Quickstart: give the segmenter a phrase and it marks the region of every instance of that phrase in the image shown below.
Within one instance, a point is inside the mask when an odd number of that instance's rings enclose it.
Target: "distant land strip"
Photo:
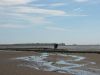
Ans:
[[[100,53],[100,45],[65,45],[64,43],[58,44],[58,48],[56,49],[54,49],[54,43],[42,43],[44,44],[40,43],[35,43],[37,44],[34,43],[32,44],[4,44],[0,45],[0,50],[3,50],[10,51],[8,50],[13,51],[28,51],[43,52],[53,52],[68,53]]]
[[[48,52],[55,53],[53,52],[64,53],[95,53],[100,54],[100,51],[96,51],[86,50],[88,51],[84,50],[86,51],[80,50],[81,51],[77,50],[71,51],[72,50],[64,49],[58,49],[44,48],[7,48],[3,49],[0,49],[0,50],[9,51],[29,51],[42,52]]]

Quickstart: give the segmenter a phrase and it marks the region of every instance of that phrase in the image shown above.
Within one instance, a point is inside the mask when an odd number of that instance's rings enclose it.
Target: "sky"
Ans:
[[[58,43],[75,44],[100,44],[100,0],[0,0],[0,44],[4,44],[23,43]]]

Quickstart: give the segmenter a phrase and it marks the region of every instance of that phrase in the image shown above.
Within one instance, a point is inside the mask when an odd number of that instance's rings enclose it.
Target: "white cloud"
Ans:
[[[1,0],[0,3],[1,7],[0,8],[0,19],[4,18],[8,21],[5,21],[6,23],[2,25],[2,23],[0,23],[0,28],[22,28],[29,27],[35,25],[48,25],[53,24],[52,22],[47,20],[47,17],[44,17],[45,15],[53,17],[51,16],[86,16],[86,15],[78,13],[79,14],[71,12],[68,13],[62,10],[54,9],[56,10],[52,9],[42,8],[27,6],[27,3],[31,2],[32,0]],[[47,29],[56,30],[62,31],[66,31],[65,29],[56,27],[47,27]],[[61,6],[65,4],[63,3],[53,3],[55,4],[51,4],[51,6]],[[5,5],[18,5],[16,6],[3,6]],[[75,11],[81,10],[79,9],[75,9]],[[9,20],[6,19],[10,18],[9,19]],[[24,3],[24,7],[23,5]],[[36,0],[33,0],[34,1]],[[34,15],[36,16],[33,16]]]
[[[29,16],[21,15],[19,16],[23,18],[22,19],[26,20],[26,21],[31,23],[33,25],[40,25],[45,24],[43,25],[48,24],[52,24],[52,22],[47,20],[48,19],[42,16]]]
[[[100,0],[73,0],[74,2],[81,3],[85,3],[89,5],[91,5],[100,4]]]
[[[27,26],[23,25],[18,25],[6,24],[2,24],[4,25],[0,25],[0,28],[18,28],[16,29],[23,28],[27,28]]]
[[[67,13],[61,10],[57,10],[45,9],[40,8],[28,7],[16,7],[15,10],[15,12],[25,14],[32,14],[30,13],[37,14],[42,14],[46,15],[47,13],[47,15],[58,16],[65,16],[66,14]]]
[[[53,9],[42,8],[36,7],[32,6],[34,7],[29,6],[25,5],[27,6],[19,5],[17,6],[13,6],[9,7],[8,5],[8,7],[4,7],[2,6],[3,10],[0,11],[2,12],[4,9],[4,12],[6,12],[10,13],[8,12],[13,13],[22,14],[26,15],[31,14],[38,14],[44,16],[44,15],[51,16],[84,16],[84,14],[77,13],[79,14],[75,13],[75,14],[68,12],[68,13],[63,10]],[[16,4],[14,5],[19,4],[26,4],[32,1],[32,0],[2,0],[1,3],[2,4],[9,3],[8,4],[10,3],[11,5]],[[55,4],[51,4],[51,6],[58,6],[66,4],[64,3],[53,3]],[[33,0],[34,1],[36,0]],[[4,2],[5,2],[6,3],[4,3]]]
[[[45,29],[49,30],[60,31],[68,31],[66,29],[58,27],[45,27]]]
[[[13,11],[17,13],[24,14],[38,14],[52,16],[87,16],[85,14],[77,13],[78,12],[72,13],[74,12],[68,12],[68,13],[62,10],[58,10],[44,9],[40,8],[28,7],[16,7],[16,9],[15,7]]]
[[[60,3],[56,3],[44,4],[34,4],[30,6],[41,7],[58,7],[66,5],[66,3],[62,3],[58,2]]]
[[[49,5],[46,4],[33,4],[30,6],[39,7],[44,7]]]
[[[32,0],[0,0],[0,5],[19,5],[19,4],[26,4],[32,1]],[[34,0],[33,0],[34,1]]]
[[[30,17],[27,19],[32,20],[30,21],[34,24],[48,24],[52,22],[49,21],[45,19],[47,18],[43,17],[33,17],[35,18]]]
[[[80,9],[82,8],[76,8],[72,11],[78,11],[78,12],[83,10]]]
[[[48,21],[47,18],[46,18],[42,16],[29,16],[22,14],[14,13],[10,13],[4,14],[6,13],[2,14],[4,13],[0,14],[1,17],[5,17],[4,16],[9,17],[9,20],[7,20],[7,24],[15,25],[17,22],[17,26],[18,24],[23,25],[32,26],[39,25],[52,24],[52,22]],[[7,18],[3,18],[5,19]]]
[[[84,2],[88,2],[90,0],[73,0],[76,2],[81,2],[79,3]]]
[[[85,11],[83,9],[79,8],[75,8],[74,10],[73,8],[73,13],[78,13],[79,14],[80,13],[81,14]]]
[[[54,3],[50,4],[50,6],[62,6],[67,4],[64,3]]]
[[[28,25],[33,24],[31,25],[45,24],[49,24],[50,23],[51,25],[51,22],[47,20],[47,18],[45,16],[41,15],[36,15],[35,13],[35,16],[33,12],[33,15],[31,15],[27,13],[28,14],[22,14],[22,12],[18,11],[20,12],[17,12],[18,8],[17,10],[17,7],[20,8],[22,9],[22,7],[21,6],[17,6],[16,8],[16,6],[12,7],[8,7],[6,8],[4,7],[0,7],[0,19],[4,18],[7,19],[9,18],[9,20],[7,20],[8,23],[10,19],[11,24],[12,23],[14,23],[15,20],[16,23],[27,23]],[[26,10],[29,8],[30,8],[29,6]],[[13,20],[13,21],[12,21],[12,20]]]

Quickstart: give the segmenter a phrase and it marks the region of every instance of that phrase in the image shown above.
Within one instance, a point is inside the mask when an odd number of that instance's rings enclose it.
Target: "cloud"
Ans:
[[[5,23],[13,25],[17,24],[18,26],[18,24],[22,25],[33,26],[39,25],[52,24],[52,22],[48,21],[47,18],[46,18],[42,16],[29,16],[21,14],[13,13],[9,13],[5,14],[6,13],[0,15],[1,16],[0,20],[2,17],[2,21],[6,21],[5,20],[7,21]],[[6,16],[6,17],[5,18],[5,16]],[[1,21],[1,23],[2,23],[2,22]]]
[[[30,6],[39,7],[47,7],[49,5],[45,4],[33,4]]]
[[[55,2],[57,3],[44,4],[34,4],[30,6],[41,7],[58,7],[66,5],[66,3],[57,2],[59,3]]]
[[[0,13],[0,27],[4,28],[4,27],[7,28],[8,27],[9,28],[10,27],[10,28],[20,28],[21,27],[22,28],[22,27],[24,28],[23,26],[27,26],[27,27],[33,27],[33,26],[37,26],[37,25],[49,25],[49,24],[52,24],[52,22],[50,21],[45,17],[43,16],[36,15],[34,16],[34,15],[20,14],[20,13],[16,13],[11,10],[15,10],[11,8],[8,8],[3,11]],[[7,11],[7,10],[10,10],[10,12]],[[6,10],[6,12],[5,11]],[[18,27],[17,26],[18,25]],[[22,25],[24,25],[22,26]]]
[[[87,15],[75,12],[76,13],[70,12],[66,12],[62,10],[58,10],[46,9],[39,8],[33,7],[15,7],[13,11],[13,12],[21,14],[38,14],[42,15],[55,16],[87,16]]]
[[[47,18],[41,17],[37,17],[29,19],[33,22],[31,23],[38,24],[48,24],[52,22],[49,21],[45,19]],[[30,18],[30,17],[29,16],[29,18]]]
[[[81,3],[85,3],[89,5],[91,5],[100,4],[100,0],[73,0],[74,2]]]
[[[4,25],[0,25],[0,28],[18,28],[16,29],[23,28],[27,28],[27,26],[23,25],[18,25],[6,24],[2,24]]]
[[[72,12],[74,13],[81,14],[82,16],[83,10],[80,8],[75,8],[75,10],[74,8]]]
[[[12,6],[8,7],[10,6],[6,7],[2,7],[4,6],[1,7],[5,10],[0,11],[2,12],[2,11],[10,13],[8,12],[13,13],[28,15],[28,14],[33,15],[31,14],[37,15],[35,14],[39,15],[38,14],[41,16],[42,14],[42,16],[46,15],[51,16],[84,16],[84,13],[83,15],[78,13],[79,14],[74,14],[69,12],[69,14],[67,11],[56,9],[43,8],[32,6],[28,6],[27,3],[32,2],[32,0],[3,0],[1,2],[1,4],[5,4],[6,6],[6,3],[13,5],[21,4],[25,4],[25,5]],[[56,3],[48,4],[51,6],[58,6],[65,5],[65,3],[62,3],[58,2],[60,3]],[[33,0],[34,1],[36,0]]]
[[[80,10],[80,8],[78,9],[74,9],[76,10],[73,12],[69,12],[62,10],[56,9],[52,9],[40,7],[36,7],[28,5],[27,4],[33,1],[37,1],[35,0],[1,0],[0,3],[0,7],[1,5],[0,10],[0,21],[1,19],[0,23],[1,21],[0,26],[0,28],[23,28],[27,27],[25,26],[30,27],[34,25],[48,25],[52,24],[52,22],[48,20],[48,15],[49,16],[51,17],[56,16],[63,16],[61,17],[70,16],[86,16],[86,15],[79,13],[77,13],[76,11]],[[53,3],[49,4],[49,6],[61,6],[66,4],[64,3]],[[63,31],[64,31],[66,30],[62,28],[52,27],[50,27],[46,29],[49,29]],[[3,25],[2,22],[5,22]],[[5,5],[10,5],[8,6]],[[75,12],[76,12],[75,14],[74,12]],[[47,17],[45,17],[46,15]]]
[[[57,10],[45,9],[33,7],[16,7],[14,11],[18,13],[25,14],[41,14],[55,16],[65,16],[66,14],[67,13],[61,10]]]
[[[45,29],[49,30],[60,31],[68,31],[66,29],[58,27],[45,27]]]
[[[88,0],[73,0],[76,2],[80,2],[81,3],[90,1]]]
[[[78,11],[78,12],[82,11],[81,8],[76,8],[72,11]]]
[[[56,6],[62,6],[67,4],[65,3],[53,3],[51,4],[48,5],[55,7]]]
[[[15,5],[26,4],[30,2],[35,1],[36,0],[0,0],[0,5]]]

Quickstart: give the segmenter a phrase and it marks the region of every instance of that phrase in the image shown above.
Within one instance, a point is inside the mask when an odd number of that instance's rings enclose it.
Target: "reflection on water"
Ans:
[[[81,56],[71,55],[63,54],[55,53],[57,54],[47,53],[41,53],[38,55],[33,56],[21,57],[15,59],[17,59],[24,60],[29,62],[30,63],[23,66],[26,66],[31,67],[37,69],[37,70],[50,71],[62,73],[69,73],[75,75],[100,75],[99,73],[89,71],[80,69],[75,69],[78,68],[83,67],[90,64],[97,64],[94,62],[86,62],[85,60],[86,58]],[[83,59],[86,63],[83,62],[83,64],[81,61],[83,61]],[[79,64],[76,62],[80,62],[82,63],[80,64]],[[68,59],[69,58],[71,59]]]

